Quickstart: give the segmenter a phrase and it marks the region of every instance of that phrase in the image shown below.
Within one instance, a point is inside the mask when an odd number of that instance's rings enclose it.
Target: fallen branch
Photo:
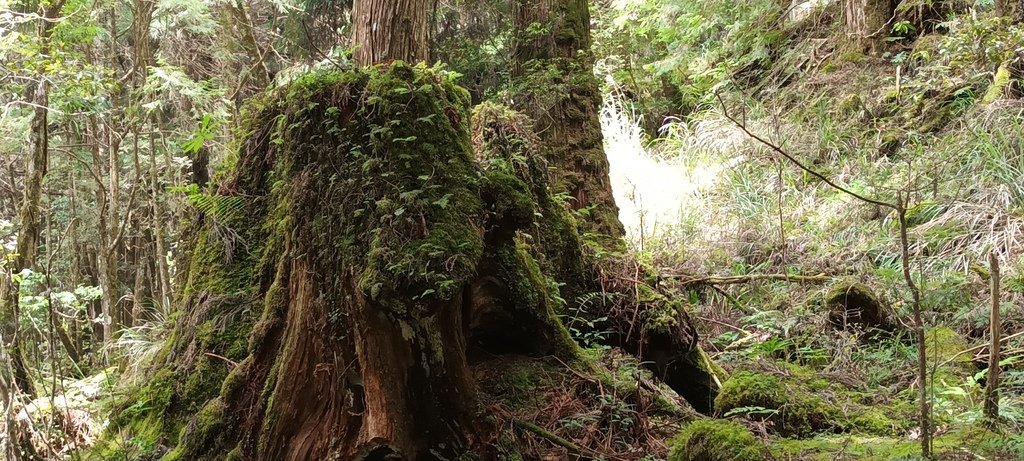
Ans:
[[[984,344],[978,345],[964,350],[957,353],[945,361],[939,364],[938,367],[941,367],[948,364],[952,362],[962,355],[973,352],[986,347],[989,346],[989,342]],[[1002,337],[999,342],[1002,343],[1017,337],[1024,336],[1024,332],[1019,332],[1017,333]]]
[[[769,274],[752,274],[737,276],[716,276],[694,277],[683,274],[663,274],[662,276],[666,278],[670,278],[678,280],[683,286],[694,285],[721,285],[745,283],[764,280],[793,282],[796,283],[823,283],[833,280],[834,277],[825,274],[809,275]]]
[[[568,450],[575,455],[580,455],[584,454],[584,450],[579,446],[574,443],[551,432],[537,425],[530,422],[517,419],[513,419],[513,423],[515,426],[533,433],[546,439],[557,445],[562,447]]]

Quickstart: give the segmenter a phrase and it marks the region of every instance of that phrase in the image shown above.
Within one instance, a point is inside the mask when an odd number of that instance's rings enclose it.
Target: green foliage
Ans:
[[[728,84],[735,74],[763,68],[772,61],[775,51],[786,42],[786,33],[776,28],[785,11],[778,2],[757,0],[740,4],[715,0],[669,0],[662,2],[649,1],[612,3],[611,7],[598,13],[600,24],[595,35],[595,52],[601,62],[597,72],[608,75],[636,98],[645,116],[656,115],[658,111],[667,109],[674,113],[685,113],[710,107],[714,91]],[[677,87],[667,92],[669,108],[664,107],[666,94],[661,92],[665,88],[664,81]]]

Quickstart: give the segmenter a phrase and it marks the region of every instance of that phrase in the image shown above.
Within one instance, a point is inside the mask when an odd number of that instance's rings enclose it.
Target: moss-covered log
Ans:
[[[471,341],[505,344],[512,352],[573,358],[577,350],[554,315],[551,292],[531,254],[515,241],[516,231],[534,224],[536,206],[527,184],[505,170],[480,168],[470,150],[468,96],[441,72],[397,63],[361,71],[313,73],[275,91],[249,111],[236,167],[217,193],[201,199],[203,214],[195,224],[181,311],[173,337],[155,364],[151,379],[123,405],[104,443],[96,450],[97,458],[127,455],[125,440],[150,452],[135,459],[161,456],[166,460],[447,459],[480,450],[478,443],[489,429],[481,418],[467,361]],[[497,332],[521,337],[516,343],[492,340]],[[164,455],[157,446],[175,447]]]

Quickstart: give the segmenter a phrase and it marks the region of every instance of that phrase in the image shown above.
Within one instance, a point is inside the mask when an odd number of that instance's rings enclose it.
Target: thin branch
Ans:
[[[747,128],[746,124],[737,119],[730,114],[720,94],[716,93],[716,97],[722,109],[724,117],[734,124],[749,137],[757,141],[774,152],[782,156],[802,170],[824,182],[835,189],[867,203],[892,209],[897,209],[899,205],[864,196],[853,191],[833,181],[822,174],[807,166],[776,144],[754,133]]]

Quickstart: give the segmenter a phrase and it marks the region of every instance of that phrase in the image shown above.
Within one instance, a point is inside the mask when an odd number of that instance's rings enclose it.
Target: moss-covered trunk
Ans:
[[[474,147],[487,169],[498,165],[513,172],[528,185],[539,216],[535,225],[526,229],[519,238],[539,261],[545,275],[556,285],[562,302],[561,311],[578,332],[600,338],[605,344],[619,347],[641,359],[656,376],[673,388],[699,411],[709,414],[719,386],[710,362],[698,345],[698,335],[685,310],[685,304],[677,299],[681,296],[660,285],[656,273],[626,255],[612,253],[598,254],[588,249],[577,231],[577,221],[552,194],[548,186],[549,167],[542,154],[544,142],[532,131],[530,118],[502,106],[486,103],[477,108],[472,132]]]
[[[581,222],[584,232],[591,232],[607,237],[602,243],[617,247],[617,241],[624,233],[610,185],[608,160],[604,152],[599,117],[601,98],[597,81],[593,74],[593,58],[591,54],[590,14],[587,0],[517,0],[514,6],[514,23],[516,32],[513,75],[514,85],[514,107],[534,120],[533,128],[542,141],[546,157],[555,172],[555,192],[569,194],[572,208],[587,211],[589,218]]]

